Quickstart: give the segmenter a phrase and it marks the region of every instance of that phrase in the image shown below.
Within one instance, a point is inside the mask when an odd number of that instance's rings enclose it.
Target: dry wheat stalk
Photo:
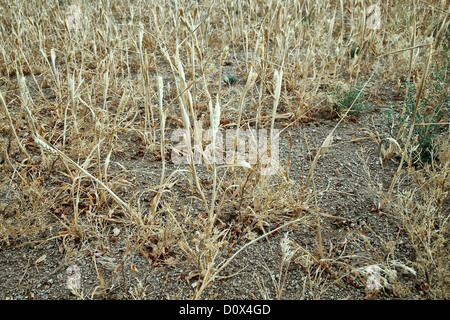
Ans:
[[[427,78],[428,74],[429,67],[431,59],[433,53],[432,44],[427,45],[429,49],[429,53],[425,68],[416,98],[416,101],[413,113],[411,124],[406,142],[405,143],[400,163],[395,174],[388,191],[382,202],[379,206],[379,208],[383,208],[385,204],[389,199],[394,187],[400,173],[402,169],[404,161],[406,160],[409,145],[413,132],[415,124],[415,120],[417,115],[418,108],[425,83],[425,79]]]

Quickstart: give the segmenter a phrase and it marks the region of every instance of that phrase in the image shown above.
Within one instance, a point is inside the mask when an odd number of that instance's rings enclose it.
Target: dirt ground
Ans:
[[[437,31],[444,33],[447,19],[437,1],[423,5],[434,14],[425,27],[421,21],[424,10],[406,10],[399,1],[393,9],[382,3],[384,24],[382,30],[365,30],[365,2],[356,2],[344,14],[343,1],[330,5],[325,2],[256,2],[256,9],[238,1],[223,2],[217,11],[212,1],[188,1],[185,8],[177,1],[163,1],[158,5],[134,0],[134,7],[123,1],[109,1],[105,4],[82,3],[83,21],[88,27],[74,31],[66,21],[69,1],[55,1],[52,8],[26,9],[27,1],[19,2],[0,21],[6,44],[1,56],[10,60],[0,64],[0,88],[4,102],[0,121],[0,300],[66,300],[89,299],[120,300],[206,299],[363,300],[427,299],[448,296],[448,258],[439,256],[448,253],[448,233],[449,197],[428,203],[440,203],[444,222],[431,219],[429,242],[420,252],[415,251],[422,235],[413,241],[396,209],[389,203],[380,210],[379,205],[390,186],[399,165],[398,156],[382,157],[380,144],[389,130],[382,114],[391,105],[397,111],[401,110],[400,86],[408,71],[417,86],[433,42],[438,48]],[[274,125],[281,131],[279,149],[280,168],[275,176],[266,178],[246,168],[219,169],[216,208],[223,204],[210,234],[209,217],[196,189],[190,185],[192,168],[185,164],[173,164],[170,153],[174,143],[166,144],[165,183],[161,183],[162,167],[158,96],[162,92],[167,120],[165,131],[167,142],[174,130],[183,127],[180,104],[180,76],[187,77],[197,110],[186,117],[209,119],[208,103],[218,96],[221,100],[220,130],[253,125],[257,109],[262,112],[260,126],[270,128],[275,85],[284,83]],[[366,108],[356,115],[333,112],[332,85],[348,83],[355,76],[368,84],[363,101]],[[203,164],[195,166],[208,206],[213,200],[213,173]],[[404,164],[391,198],[416,187]],[[98,182],[105,181],[119,198],[134,206],[128,213]],[[65,160],[33,135],[38,134],[60,148],[74,163]],[[259,76],[247,94],[243,94],[251,66]],[[322,151],[309,184],[304,186],[317,153]],[[245,106],[241,123],[236,120],[241,96]],[[91,176],[81,174],[74,164],[85,165]],[[333,132],[330,147],[321,148],[329,133]],[[165,90],[158,91],[157,76],[162,76]],[[275,76],[283,67],[287,71],[278,83]],[[223,82],[227,76],[236,77],[237,83]],[[13,22],[26,31],[11,30]],[[442,186],[442,195],[447,188],[444,175]],[[417,51],[410,50],[411,43],[417,45]],[[33,129],[33,117],[40,127]],[[213,276],[214,282],[202,287]]]
[[[281,276],[285,280],[281,299],[362,299],[368,297],[368,292],[356,274],[345,270],[378,261],[386,254],[385,244],[391,239],[397,244],[404,236],[396,218],[387,211],[382,213],[373,210],[380,199],[373,196],[380,183],[385,189],[389,184],[397,166],[392,159],[381,164],[377,145],[366,132],[374,132],[373,123],[380,123],[380,112],[384,105],[376,105],[355,121],[345,121],[340,124],[335,133],[333,146],[320,160],[314,176],[315,188],[319,192],[318,205],[325,215],[320,218],[323,249],[328,258],[338,260],[335,270],[321,270],[292,261],[287,269],[280,274],[281,258],[280,242],[286,235],[309,250],[316,251],[317,230],[312,225],[297,223],[264,238],[245,249],[224,269],[219,278],[204,294],[204,298],[227,299],[274,299],[277,295],[276,286]],[[63,243],[60,239],[47,240],[50,232],[34,239],[35,243],[23,245],[18,241],[0,249],[0,291],[2,299],[78,299],[67,287],[67,281],[73,276],[73,265],[79,268],[81,291],[87,299],[99,286],[98,268],[108,288],[103,298],[110,299],[187,299],[191,297],[198,282],[197,266],[190,264],[180,249],[176,247],[171,253],[172,258],[156,262],[143,255],[126,241],[132,231],[124,229],[121,236],[109,241],[107,247],[100,246],[93,240]],[[285,131],[292,139],[289,179],[293,182],[302,180],[314,155],[312,151],[319,147],[328,134],[337,125],[337,119],[331,119],[323,113],[314,121],[289,128]],[[158,164],[142,157],[121,162],[129,170],[136,173],[136,188],[145,186],[159,178]],[[391,251],[397,260],[413,255],[407,242],[402,243]],[[289,151],[289,136],[285,134],[280,137],[280,161],[286,163]],[[387,299],[401,298],[394,288],[382,290],[379,297]],[[395,281],[405,281],[420,286],[416,279],[406,272]],[[224,248],[224,257],[230,256],[232,252]],[[238,249],[240,244],[234,244],[233,253]],[[238,243],[246,243],[245,239],[238,239]],[[315,216],[307,211],[301,214]],[[320,281],[310,281],[314,276]],[[417,289],[417,296],[421,296],[421,291]],[[184,192],[181,185],[179,193]]]

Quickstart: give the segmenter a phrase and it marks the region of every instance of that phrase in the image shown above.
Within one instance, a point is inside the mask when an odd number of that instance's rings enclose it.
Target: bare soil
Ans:
[[[293,224],[253,244],[241,252],[220,275],[219,279],[204,292],[204,298],[227,299],[273,299],[277,297],[276,285],[280,279],[285,280],[281,299],[362,299],[371,297],[362,280],[351,270],[364,265],[375,264],[384,259],[412,259],[412,251],[396,217],[389,213],[373,210],[380,200],[375,193],[381,185],[385,191],[398,165],[392,159],[380,163],[378,144],[366,133],[375,131],[373,123],[381,123],[380,113],[384,105],[379,103],[359,117],[343,121],[335,132],[333,145],[320,160],[315,171],[313,188],[318,192],[317,203],[323,214],[320,218],[321,229],[320,234],[326,259],[336,261],[326,268],[304,264],[300,259],[292,260],[287,271],[280,274],[281,256],[280,240],[287,235],[306,249],[317,253],[317,227],[313,225]],[[52,239],[53,231],[49,230],[24,244],[20,241],[13,241],[0,249],[0,299],[78,299],[67,287],[69,267],[75,265],[80,268],[81,280],[81,291],[86,298],[99,289],[99,271],[107,289],[101,298],[108,299],[189,299],[193,294],[195,285],[199,283],[198,266],[188,260],[184,251],[174,245],[166,258],[154,260],[131,244],[133,230],[117,224],[122,233],[107,240],[89,239]],[[294,183],[304,179],[315,152],[329,133],[336,125],[338,118],[331,118],[328,113],[322,111],[313,121],[288,128],[280,138],[280,161],[286,164],[291,140],[289,179]],[[160,162],[150,161],[149,156],[137,155],[133,156],[115,155],[112,162],[118,161],[134,179],[132,187],[136,190],[159,182]],[[390,289],[384,289],[377,293],[376,298],[387,299],[420,297],[423,293],[420,288],[421,280],[407,273],[399,275],[397,282],[407,282],[418,288],[414,296],[402,297],[395,289],[395,285]],[[247,242],[249,238],[236,236],[233,245],[223,247],[223,259],[227,258],[241,246]],[[188,200],[189,192],[185,192],[186,186],[181,182],[174,187],[187,206],[193,204]],[[276,228],[283,221],[282,216],[269,227]],[[311,215],[314,222],[315,215],[305,210],[301,215]],[[168,171],[175,169],[174,165],[168,162]],[[387,251],[390,240],[393,245],[391,252]],[[6,198],[7,189],[0,192]],[[112,170],[121,168],[112,164]],[[47,218],[55,219],[50,212]],[[113,223],[109,228],[113,234]],[[226,213],[222,220],[227,220]]]

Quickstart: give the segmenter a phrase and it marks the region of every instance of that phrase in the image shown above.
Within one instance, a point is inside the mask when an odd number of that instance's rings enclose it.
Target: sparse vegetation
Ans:
[[[368,4],[360,1],[219,1],[203,0],[149,1],[66,1],[12,0],[1,8],[0,26],[0,299],[449,299],[449,193],[450,189],[448,37],[450,24],[445,0],[379,2],[378,10],[367,12]],[[239,151],[240,142],[254,142],[252,133],[262,129],[269,131],[266,150],[259,143],[257,156],[227,159],[221,151]],[[268,175],[268,159],[280,158],[274,174]],[[226,138],[227,128],[249,135]],[[380,28],[371,28],[374,19],[381,19]]]
[[[448,71],[450,66],[447,63],[443,68],[436,73],[431,72],[429,80],[426,82],[425,95],[420,102],[414,124],[412,152],[412,162],[421,164],[428,163],[438,160],[439,148],[443,145],[439,140],[445,140],[449,138],[450,130],[449,122],[450,116],[450,94],[448,90],[450,84]],[[404,100],[404,104],[401,111],[398,112],[394,111],[391,103],[389,108],[384,113],[389,130],[388,135],[391,139],[395,139],[396,143],[401,147],[404,146],[407,130],[413,125],[412,121],[414,112],[415,98],[417,95],[417,90],[414,84],[406,80],[405,86],[403,86],[404,93],[402,96]]]
[[[364,95],[362,91],[363,83],[355,84],[351,81],[349,90],[345,90],[341,87],[337,86],[332,94],[333,98],[335,101],[332,107],[333,111],[339,114],[343,114],[348,110],[350,115],[358,116],[363,110],[367,108],[367,103],[363,101]]]
[[[232,76],[228,76],[226,80],[224,82],[226,83],[224,84],[231,85],[237,82],[239,80],[236,77]]]

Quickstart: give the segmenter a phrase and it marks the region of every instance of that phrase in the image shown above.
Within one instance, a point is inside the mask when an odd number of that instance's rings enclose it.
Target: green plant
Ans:
[[[422,98],[419,104],[415,122],[412,140],[414,143],[412,147],[412,155],[414,161],[422,164],[430,162],[437,159],[437,142],[439,137],[450,132],[446,123],[450,115],[450,96],[448,92],[448,88],[450,80],[448,73],[450,65],[448,63],[436,73],[431,71],[429,80],[426,81],[425,88],[426,86],[425,94]],[[404,102],[401,113],[395,111],[391,105],[384,113],[385,122],[389,128],[388,137],[396,140],[401,146],[405,142],[407,129],[412,125],[412,119],[417,91],[416,86],[407,80],[404,87],[406,93],[403,94]]]
[[[345,112],[351,108],[348,115],[358,116],[366,107],[366,106],[363,100],[364,96],[364,92],[360,92],[364,83],[360,82],[356,84],[352,81],[350,84],[350,87],[348,91],[343,89],[341,86],[336,86],[332,94],[334,102],[335,101],[332,107],[333,111],[339,114]]]
[[[437,22],[435,27],[433,31],[433,37],[437,38],[436,44],[441,43],[443,47],[444,51],[448,52],[448,48],[450,41],[450,24],[447,24],[447,26],[444,25],[445,21],[446,20],[442,19],[438,22]]]
[[[228,76],[227,79],[224,80],[224,83],[227,85],[231,85],[237,82],[239,80],[236,77],[232,76]]]
[[[350,52],[350,57],[352,58],[356,57],[354,56],[360,53],[360,47],[359,45],[354,47],[353,47]]]

